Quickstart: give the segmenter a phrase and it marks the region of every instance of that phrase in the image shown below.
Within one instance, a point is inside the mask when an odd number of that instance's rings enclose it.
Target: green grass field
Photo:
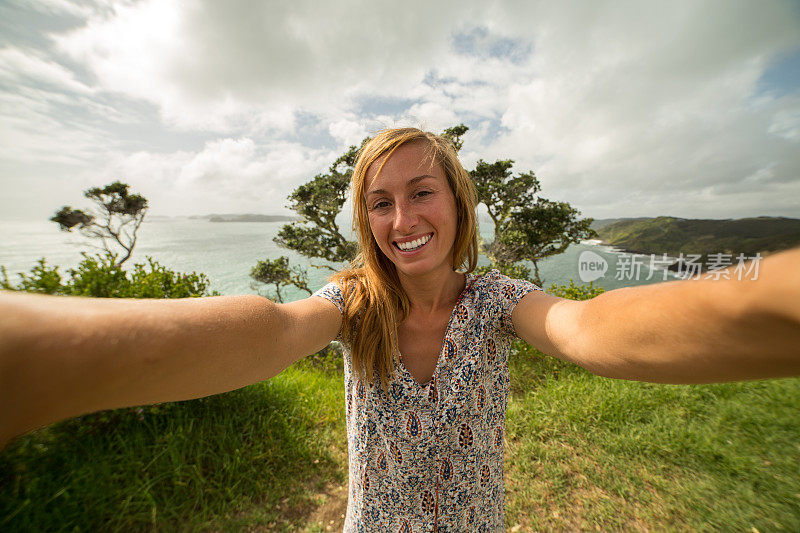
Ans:
[[[602,379],[524,347],[512,356],[512,396],[509,403],[506,454],[507,527],[513,531],[545,530],[738,531],[800,531],[800,378],[699,386],[658,385]],[[300,363],[267,382],[216,397],[147,409],[60,423],[17,440],[0,454],[0,531],[139,531],[340,530],[346,502],[347,466],[342,374]]]
[[[667,385],[610,380],[523,348],[512,360],[513,392],[508,411],[506,463],[507,525],[522,525],[521,530],[727,531],[800,531],[800,378],[705,385]]]

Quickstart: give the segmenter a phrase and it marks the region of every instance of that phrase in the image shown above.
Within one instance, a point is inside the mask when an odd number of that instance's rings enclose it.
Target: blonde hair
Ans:
[[[358,236],[359,252],[350,268],[331,277],[341,286],[345,297],[342,336],[351,349],[353,368],[360,379],[373,383],[376,372],[385,390],[395,367],[395,359],[398,353],[397,325],[407,318],[411,305],[401,285],[394,265],[379,248],[371,232],[366,203],[364,198],[367,170],[386,153],[379,170],[397,148],[408,143],[426,143],[428,147],[427,159],[442,167],[455,198],[457,217],[456,233],[453,248],[453,269],[471,273],[476,267],[478,252],[476,215],[477,195],[473,182],[459,161],[451,140],[414,128],[398,128],[381,131],[360,149],[351,180],[351,190],[353,205],[353,227]]]

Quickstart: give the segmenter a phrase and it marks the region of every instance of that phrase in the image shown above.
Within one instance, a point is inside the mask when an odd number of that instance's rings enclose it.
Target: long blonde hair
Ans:
[[[353,227],[358,236],[359,252],[350,268],[335,275],[332,279],[339,284],[345,294],[345,309],[341,336],[351,349],[353,367],[358,377],[370,383],[375,382],[373,371],[377,374],[385,390],[394,371],[395,358],[398,353],[397,326],[409,315],[410,303],[400,283],[395,266],[380,250],[371,232],[366,203],[364,198],[367,169],[386,153],[385,162],[399,146],[408,143],[427,143],[430,161],[442,166],[455,199],[457,212],[456,234],[453,247],[453,269],[471,273],[476,266],[478,253],[476,212],[477,194],[473,182],[459,161],[454,147],[448,139],[414,128],[398,128],[381,131],[360,149],[351,180],[351,190],[353,205]]]

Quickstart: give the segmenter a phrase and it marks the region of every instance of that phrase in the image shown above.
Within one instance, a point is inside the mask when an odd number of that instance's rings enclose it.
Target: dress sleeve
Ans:
[[[337,307],[341,313],[344,313],[344,297],[341,289],[338,284],[331,282],[326,285],[311,295],[314,296],[319,297],[329,301]]]
[[[536,285],[526,280],[510,278],[494,270],[489,275],[493,276],[495,288],[494,293],[498,300],[498,305],[500,313],[499,320],[499,329],[510,336],[517,337],[512,318],[512,312],[521,299],[529,293],[537,290],[541,291],[542,289]]]
[[[313,296],[322,298],[334,304],[341,313],[344,314],[344,297],[341,289],[338,284],[331,282],[326,285],[311,295]],[[335,339],[335,340],[342,343],[342,334],[341,328]]]

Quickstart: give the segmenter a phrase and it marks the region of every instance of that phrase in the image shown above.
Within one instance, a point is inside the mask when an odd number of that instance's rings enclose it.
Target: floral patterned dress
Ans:
[[[420,386],[400,360],[396,365],[386,394],[380,385],[370,385],[359,379],[353,371],[350,350],[344,345],[344,371],[349,462],[349,496],[344,532],[425,532],[502,531],[504,527],[503,443],[509,383],[508,357],[510,344],[516,337],[511,318],[512,310],[523,296],[540,288],[526,281],[511,279],[494,270],[483,276],[466,275],[466,285],[451,315],[435,372],[428,383]],[[338,285],[330,283],[315,293],[343,310],[343,295]]]

